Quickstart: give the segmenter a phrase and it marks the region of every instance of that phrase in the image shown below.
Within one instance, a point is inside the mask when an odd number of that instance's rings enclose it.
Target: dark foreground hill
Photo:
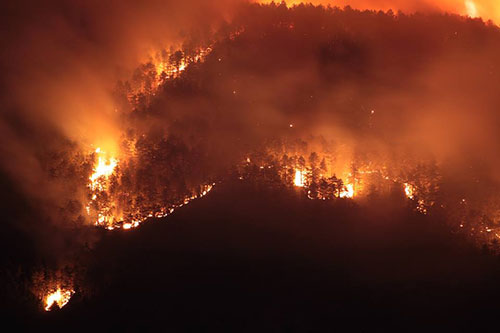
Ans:
[[[476,250],[447,230],[439,221],[411,212],[402,200],[391,198],[392,205],[382,204],[388,200],[372,199],[370,203],[359,206],[350,201],[325,202],[308,200],[292,190],[262,190],[243,184],[220,186],[208,196],[182,208],[164,220],[151,221],[135,231],[111,233],[102,240],[94,251],[86,282],[92,293],[86,300],[77,296],[62,310],[46,314],[33,323],[52,330],[135,331],[158,329],[162,331],[223,331],[244,332],[275,331],[348,331],[389,329],[407,331],[432,330],[472,330],[492,324],[497,313],[500,277],[498,260],[494,257]]]

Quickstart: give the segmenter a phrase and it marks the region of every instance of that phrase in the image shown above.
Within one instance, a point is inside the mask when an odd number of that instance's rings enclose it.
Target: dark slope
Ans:
[[[493,301],[498,295],[497,260],[489,255],[477,252],[451,234],[436,221],[408,211],[402,202],[387,208],[374,198],[371,204],[359,207],[348,201],[328,202],[310,201],[291,190],[255,190],[243,184],[217,187],[210,195],[183,208],[164,220],[151,222],[134,231],[113,233],[101,241],[94,252],[94,265],[89,269],[88,282],[94,293],[91,298],[82,301],[77,297],[59,312],[49,313],[43,319],[43,324],[54,328],[134,330],[159,328],[168,331],[194,331],[220,329],[235,331],[301,331],[339,328],[347,324],[350,330],[386,328],[410,330],[429,325],[431,329],[475,327],[487,323],[496,308]]]

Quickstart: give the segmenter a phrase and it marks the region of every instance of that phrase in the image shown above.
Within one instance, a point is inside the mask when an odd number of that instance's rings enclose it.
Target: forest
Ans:
[[[95,319],[100,310],[119,305],[121,286],[137,303],[150,302],[159,308],[172,296],[177,302],[196,302],[198,293],[189,291],[187,299],[169,287],[160,291],[161,301],[138,297],[142,290],[130,281],[154,281],[151,288],[163,284],[155,274],[168,275],[170,271],[161,265],[163,256],[172,262],[173,270],[203,276],[222,290],[222,313],[212,309],[210,320],[196,313],[201,327],[226,311],[231,291],[215,282],[219,276],[204,265],[198,247],[207,249],[207,256],[222,263],[216,269],[243,272],[254,264],[265,274],[291,274],[292,281],[316,282],[305,271],[316,269],[337,282],[334,286],[319,278],[328,295],[336,294],[338,285],[347,287],[333,311],[354,300],[371,305],[368,295],[348,296],[357,289],[348,279],[332,273],[336,266],[376,299],[385,287],[394,301],[442,287],[441,302],[452,307],[451,295],[458,290],[475,300],[471,281],[487,280],[480,293],[486,292],[498,274],[497,260],[500,249],[500,179],[496,170],[500,140],[498,129],[500,28],[491,22],[447,13],[405,13],[324,6],[244,3],[235,9],[230,18],[186,30],[180,43],[156,47],[131,69],[122,71],[109,90],[110,115],[93,117],[87,132],[95,141],[73,137],[53,122],[6,99],[0,125],[10,158],[0,163],[3,222],[0,284],[4,314],[18,320],[28,315],[36,323],[82,322],[84,313]],[[394,278],[406,291],[390,286],[394,279],[374,265],[354,267],[340,259],[344,253],[354,262],[368,260],[371,245],[386,271],[400,265],[408,269],[408,280]],[[269,292],[265,277],[253,276],[259,282],[243,291],[247,301],[257,307],[261,300],[251,299],[249,290],[257,289],[260,296]],[[431,279],[432,252],[450,265]],[[182,275],[169,277],[169,283],[182,285],[182,290],[195,280]],[[393,251],[406,253],[419,263],[410,268]],[[292,264],[298,253],[281,250],[287,246],[305,252],[304,262]],[[271,321],[272,310],[264,309],[257,314],[262,325]],[[122,312],[145,311],[136,305],[110,311],[112,317]],[[377,280],[361,281],[365,270],[384,281],[379,291]],[[419,267],[431,282],[428,290],[420,284]],[[236,273],[235,289],[246,287],[245,279]],[[292,263],[282,273],[274,259]],[[57,289],[63,302],[46,301]],[[316,315],[313,311],[305,313],[299,328]],[[151,254],[154,269],[141,264]],[[183,267],[183,257],[201,265]],[[190,314],[168,307],[187,321]],[[291,305],[284,317],[303,309]],[[110,327],[125,327],[110,318]],[[231,322],[236,325],[239,313],[232,313]],[[421,305],[430,306],[431,299],[420,299]],[[306,292],[297,299],[311,302]],[[376,244],[388,240],[388,250]],[[288,301],[285,286],[279,296]],[[230,240],[233,236],[243,243],[237,246]],[[204,297],[218,297],[203,290]],[[353,314],[345,309],[345,321]],[[144,324],[144,312],[136,327]],[[134,268],[127,272],[128,259]],[[458,264],[463,254],[465,267]],[[287,216],[287,207],[296,213]],[[451,316],[451,307],[442,316]],[[456,285],[445,282],[456,278]]]

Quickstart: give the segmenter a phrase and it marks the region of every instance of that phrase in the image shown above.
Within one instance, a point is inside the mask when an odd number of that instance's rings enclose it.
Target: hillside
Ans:
[[[99,330],[131,330],[152,329],[194,331],[220,329],[242,332],[269,331],[305,331],[329,327],[333,329],[345,324],[352,329],[395,328],[406,330],[426,326],[449,328],[476,327],[489,321],[494,312],[494,299],[498,292],[498,262],[494,258],[479,252],[448,232],[439,222],[406,209],[403,201],[383,208],[376,199],[360,208],[347,199],[334,202],[311,201],[290,189],[262,190],[246,184],[222,185],[208,196],[183,208],[164,220],[150,221],[132,233],[124,232],[113,233],[103,239],[93,253],[93,262],[86,279],[93,294],[91,298],[83,300],[76,296],[68,306],[43,318],[42,323],[52,327],[73,327],[84,330],[94,328],[97,321]]]

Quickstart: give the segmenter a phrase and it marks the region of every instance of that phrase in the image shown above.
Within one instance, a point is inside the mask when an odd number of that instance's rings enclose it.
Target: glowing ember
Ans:
[[[418,199],[418,204],[416,208],[417,211],[425,215],[426,213],[427,215],[427,210],[426,205],[424,200],[420,199],[419,201]]]
[[[65,289],[58,288],[57,290],[53,292],[46,296],[44,300],[45,304],[45,309],[46,311],[50,311],[55,302],[57,304],[59,308],[61,308],[67,304],[74,293],[74,291],[73,290]]]
[[[408,183],[404,183],[404,190],[405,194],[408,199],[414,199],[414,193],[415,191],[414,186]]]
[[[303,187],[305,186],[304,177],[303,171],[302,171],[298,169],[295,171],[294,184],[295,186],[299,187]]]
[[[403,185],[404,187],[404,191],[407,198],[411,200],[415,200],[416,189],[413,185],[408,183],[404,183]],[[417,211],[423,214],[427,214],[427,207],[426,202],[422,199],[418,199],[417,202],[416,211]]]
[[[162,218],[167,216],[173,213],[176,208],[179,208],[190,203],[191,201],[204,196],[208,194],[212,189],[215,183],[212,184],[204,185],[198,194],[193,195],[185,198],[183,202],[179,204],[173,206],[169,208],[162,208],[156,212],[150,212],[137,219],[130,222],[124,222],[121,227],[122,229],[127,230],[138,227],[141,223],[145,221],[149,218]],[[108,229],[113,231],[114,227],[108,228]],[[119,224],[117,227],[119,228]]]

